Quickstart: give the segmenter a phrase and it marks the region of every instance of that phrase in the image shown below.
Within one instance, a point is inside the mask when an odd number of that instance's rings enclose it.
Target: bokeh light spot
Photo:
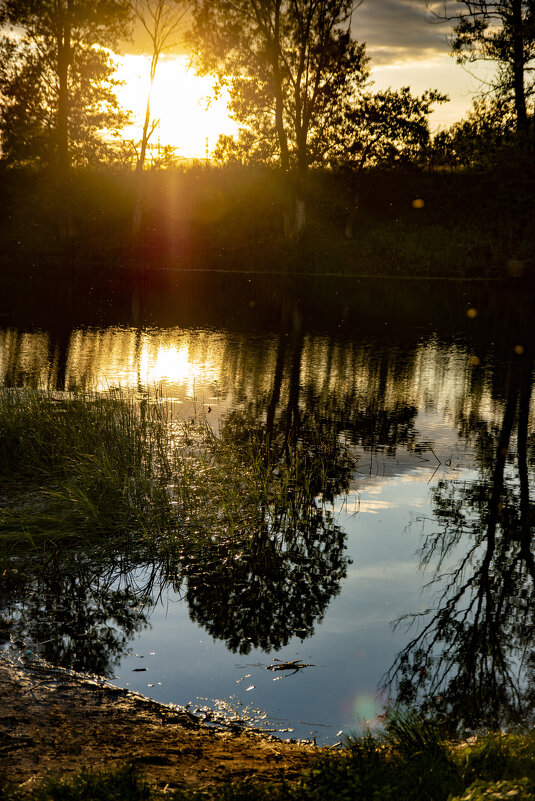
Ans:
[[[473,319],[478,315],[477,309],[473,308],[469,308],[466,313],[468,318]]]
[[[515,354],[520,355],[522,355],[524,352],[524,346],[518,344],[514,346],[514,350]]]
[[[425,205],[425,203],[423,199],[419,198],[415,198],[412,202],[412,207],[415,209],[422,209]]]

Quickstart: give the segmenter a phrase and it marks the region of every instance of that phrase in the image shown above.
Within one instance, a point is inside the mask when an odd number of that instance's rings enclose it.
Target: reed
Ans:
[[[4,540],[76,537],[80,539],[138,533],[169,527],[174,514],[167,486],[174,469],[169,443],[169,426],[167,406],[160,402],[136,401],[114,393],[104,396],[88,394],[65,397],[37,391],[23,392],[5,389],[0,391],[0,490],[3,501],[0,519],[0,535]]]
[[[83,543],[104,539],[113,544],[125,536],[150,550],[152,555],[170,557],[180,552],[186,543],[189,553],[209,542],[243,545],[254,538],[256,531],[265,526],[287,530],[294,528],[308,511],[315,509],[322,492],[333,495],[326,458],[337,443],[328,439],[314,444],[316,456],[312,458],[296,445],[283,457],[253,430],[245,427],[216,434],[201,415],[189,421],[180,420],[173,405],[155,393],[139,400],[114,391],[105,395],[86,393],[69,396],[37,391],[19,391],[4,389],[0,391],[0,542],[5,548],[68,539]]]

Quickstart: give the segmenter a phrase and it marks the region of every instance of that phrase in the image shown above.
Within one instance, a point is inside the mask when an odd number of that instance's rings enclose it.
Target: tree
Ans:
[[[151,98],[158,65],[161,56],[165,51],[177,46],[178,42],[174,38],[177,33],[190,6],[190,0],[132,0],[132,7],[135,15],[142,25],[150,40],[152,48],[150,68],[150,84],[147,99],[146,108],[139,154],[136,167],[138,171],[143,169],[148,141],[159,121],[151,119]]]
[[[54,548],[18,552],[16,559],[0,558],[3,580],[0,589],[0,617],[8,621],[9,634],[15,643],[29,643],[47,662],[74,670],[109,675],[128,649],[129,644],[136,634],[148,625],[148,617],[160,588],[161,571],[158,566],[150,565],[143,581],[139,581],[141,558],[132,546],[126,552],[114,547],[69,548],[56,542]]]
[[[433,163],[443,166],[451,166],[488,165],[494,163],[496,159],[503,156],[504,151],[515,145],[516,139],[514,109],[509,101],[503,98],[486,98],[488,99],[475,100],[471,109],[465,117],[448,128],[439,130],[433,138],[431,158]]]
[[[375,93],[362,93],[344,112],[342,123],[334,130],[338,141],[333,147],[332,159],[346,165],[351,165],[355,171],[356,187],[355,199],[346,223],[345,235],[352,239],[359,206],[360,180],[363,170],[369,163],[389,168],[402,164],[421,162],[430,143],[429,115],[434,104],[447,102],[448,97],[435,90],[427,90],[420,96],[413,96],[408,86],[396,91],[389,89]]]
[[[398,164],[416,163],[422,159],[430,142],[429,116],[434,104],[447,102],[448,97],[435,90],[427,90],[420,96],[412,95],[408,86],[396,91],[389,89],[379,92],[362,94],[357,101],[346,113],[346,131],[342,131],[338,154],[339,160],[351,163],[360,173],[368,163],[385,167],[391,167]]]
[[[528,74],[533,68],[530,64],[535,60],[535,0],[456,0],[456,12],[449,3],[444,3],[442,12],[434,11],[437,17],[454,23],[453,29],[452,48],[460,63],[473,62],[477,60],[489,60],[497,63],[499,67],[494,89],[499,94],[512,95],[514,101],[516,124],[519,139],[523,142],[527,141],[529,131],[527,99],[535,87],[533,80],[528,80]],[[427,3],[432,7],[438,4]]]
[[[142,25],[150,40],[152,50],[150,66],[150,80],[140,146],[135,170],[138,175],[136,197],[133,219],[133,232],[136,236],[140,228],[143,192],[142,174],[149,140],[159,121],[151,119],[151,100],[158,64],[161,56],[165,51],[177,46],[178,42],[174,39],[191,4],[189,0],[132,0],[132,7],[135,15]]]
[[[275,154],[284,174],[295,173],[292,196],[293,209],[286,214],[286,233],[289,238],[299,238],[304,226],[304,207],[300,185],[307,168],[325,152],[325,133],[333,126],[346,97],[352,97],[367,78],[367,60],[364,47],[353,40],[350,27],[354,8],[361,4],[348,0],[266,0],[195,0],[193,40],[200,54],[197,60],[204,72],[214,71],[218,74],[220,86],[228,86],[230,93],[230,113],[247,132],[253,132],[259,146]]]
[[[114,65],[107,48],[112,48],[125,33],[131,14],[128,0],[3,0],[0,4],[0,23],[4,26],[5,34],[2,41],[2,64],[0,68],[0,89],[2,104],[0,123],[4,156],[19,161],[53,164],[61,174],[72,164],[86,163],[100,158],[106,151],[105,134],[116,131],[126,123],[126,114],[120,110],[114,90],[118,82],[113,80]]]

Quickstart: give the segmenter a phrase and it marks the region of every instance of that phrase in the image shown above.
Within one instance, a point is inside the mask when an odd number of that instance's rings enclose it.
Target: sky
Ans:
[[[353,25],[354,35],[357,40],[366,42],[368,54],[371,58],[372,75],[377,89],[391,87],[395,90],[408,84],[416,95],[427,89],[437,89],[450,96],[450,102],[436,109],[431,118],[432,127],[448,125],[460,119],[471,106],[473,96],[481,85],[476,76],[485,77],[481,67],[471,65],[471,74],[456,62],[450,54],[449,26],[436,20],[426,6],[426,0],[366,0],[355,14]]]
[[[353,27],[355,39],[366,42],[368,54],[371,58],[371,75],[375,89],[398,88],[408,85],[416,95],[427,89],[436,89],[450,96],[450,102],[437,107],[430,119],[432,130],[448,125],[462,118],[470,107],[474,94],[481,85],[474,74],[484,77],[481,66],[467,72],[450,54],[449,29],[447,24],[438,23],[427,8],[425,0],[365,0],[354,14]],[[160,83],[154,98],[154,109],[161,122],[153,138],[153,143],[178,143],[172,139],[180,129],[179,154],[186,156],[202,157],[214,147],[219,133],[233,134],[235,127],[227,118],[224,98],[217,102],[208,103],[212,80],[195,78],[192,70],[187,70],[187,57],[167,56],[158,66]],[[133,139],[139,138],[139,119],[143,113],[147,86],[147,63],[139,53],[140,40],[135,38],[126,50],[137,50],[124,57],[121,75],[126,82],[121,98],[123,104],[133,108],[138,116],[138,124],[126,134]],[[181,100],[174,103],[171,98],[180,96]]]

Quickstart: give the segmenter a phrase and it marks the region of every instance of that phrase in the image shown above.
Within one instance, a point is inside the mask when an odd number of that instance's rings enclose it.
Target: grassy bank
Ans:
[[[281,774],[279,781],[264,783],[248,779],[224,785],[204,783],[203,790],[166,788],[163,793],[145,781],[142,772],[128,765],[103,771],[89,771],[64,779],[52,778],[30,787],[16,789],[5,779],[0,785],[0,800],[9,801],[32,798],[38,801],[154,801],[165,796],[176,801],[203,801],[219,799],[230,801],[350,801],[388,801],[404,797],[413,801],[481,801],[485,799],[527,801],[535,795],[535,738],[532,732],[512,734],[485,734],[459,745],[442,739],[436,727],[412,714],[404,713],[391,718],[383,735],[369,735],[351,739],[342,750],[322,751],[311,757],[310,767],[298,776],[290,779]],[[165,766],[161,767],[160,787],[165,784]]]
[[[158,403],[138,405],[117,395],[102,397],[86,395],[66,399],[48,393],[0,390],[0,483],[3,505],[0,521],[0,537],[3,544],[38,543],[51,539],[72,539],[80,541],[102,537],[115,537],[135,533],[140,537],[169,528],[172,523],[170,502],[166,487],[173,466],[167,446],[165,407]]]
[[[315,500],[321,493],[331,493],[326,462],[339,451],[335,431],[314,432],[311,457],[297,451],[289,458],[282,458],[273,444],[267,452],[263,435],[245,420],[229,421],[223,433],[215,433],[202,416],[181,421],[174,406],[155,393],[139,399],[122,395],[119,391],[65,395],[33,390],[0,389],[0,545],[6,550],[64,541],[82,544],[104,540],[118,545],[124,537],[156,555],[170,555],[185,544],[190,552],[201,546],[235,542],[240,547],[254,537],[261,525],[296,526],[299,519],[317,511]]]
[[[0,218],[4,274],[16,263],[31,273],[57,267],[80,273],[98,271],[106,274],[130,267],[152,270],[163,268],[323,274],[446,276],[459,277],[530,277],[535,264],[535,236],[529,215],[534,201],[533,166],[506,164],[487,170],[366,172],[361,181],[353,240],[343,234],[357,194],[356,179],[351,173],[311,171],[304,186],[309,228],[298,245],[284,242],[282,218],[286,192],[278,172],[262,169],[201,165],[175,170],[146,172],[142,227],[138,237],[132,242],[131,221],[135,193],[134,174],[117,170],[75,171],[61,199],[50,175],[8,169],[0,176],[6,200]]]

